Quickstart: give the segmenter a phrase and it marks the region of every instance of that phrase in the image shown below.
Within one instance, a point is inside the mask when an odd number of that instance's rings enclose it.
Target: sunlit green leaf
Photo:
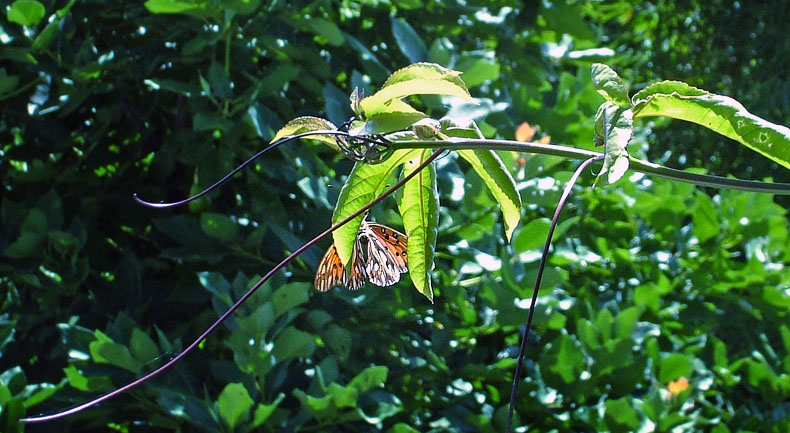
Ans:
[[[306,132],[322,130],[336,130],[337,128],[330,122],[321,118],[309,116],[301,116],[290,121],[278,131],[272,139],[270,143],[274,143],[288,136],[294,135]],[[327,144],[335,150],[339,151],[336,141],[334,136],[324,135],[314,135],[307,138],[318,140]]]
[[[411,279],[418,291],[432,301],[433,297],[433,290],[431,285],[430,272],[433,266],[434,253],[438,231],[439,201],[438,192],[436,188],[436,174],[434,166],[431,164],[405,184],[399,197],[398,205],[403,221],[405,233],[409,238],[407,242],[409,274]],[[415,170],[430,154],[430,150],[421,150],[418,155],[410,159],[404,166],[404,177]]]
[[[504,217],[505,233],[507,239],[511,240],[512,235],[517,226],[521,216],[521,196],[517,190],[514,179],[497,154],[491,150],[459,150],[459,155],[467,161],[481,178],[499,204]]]
[[[402,98],[411,95],[443,95],[456,96],[470,101],[474,101],[460,76],[460,72],[454,71],[435,64],[427,63],[417,63],[394,72],[387,80],[378,92],[361,100],[360,105],[366,113],[375,111],[383,112],[390,101]]]
[[[790,128],[769,122],[750,113],[737,101],[729,97],[715,94],[675,81],[665,81],[650,85],[633,96],[634,117],[665,116],[697,123],[718,133],[737,141],[767,157],[790,170]]]

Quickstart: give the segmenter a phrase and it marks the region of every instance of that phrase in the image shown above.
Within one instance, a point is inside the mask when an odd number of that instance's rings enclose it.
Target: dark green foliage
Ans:
[[[0,202],[0,432],[22,431],[17,418],[69,407],[116,388],[161,365],[183,349],[279,260],[329,225],[339,189],[352,164],[321,143],[296,142],[268,155],[217,191],[186,207],[155,211],[135,204],[133,192],[148,200],[177,200],[203,189],[266,144],[287,121],[301,115],[321,116],[338,125],[352,114],[347,97],[356,86],[370,96],[393,71],[424,59],[460,70],[479,106],[427,95],[409,101],[431,116],[473,117],[487,137],[511,138],[524,120],[557,143],[593,148],[594,113],[602,100],[591,81],[590,64],[607,62],[637,90],[656,79],[676,79],[733,97],[767,120],[786,124],[786,42],[786,7],[781,1],[730,8],[722,2],[528,2],[306,1],[294,2],[153,0],[146,2],[18,0],[0,20],[0,172],[3,188]],[[439,161],[436,180],[442,191],[432,305],[406,281],[392,288],[318,294],[310,284],[327,240],[273,278],[194,353],[173,369],[125,395],[53,424],[26,427],[31,431],[458,431],[503,432],[519,337],[546,227],[573,164],[556,158],[499,153],[516,179],[524,207],[512,244],[506,244],[501,212],[472,166],[453,154]],[[592,176],[586,176],[564,213],[544,280],[516,408],[518,424],[535,431],[738,431],[786,432],[790,421],[790,287],[787,213],[771,196],[706,190],[630,173],[614,185],[591,190]],[[787,176],[786,172],[729,140],[684,122],[669,127],[636,121],[630,151],[739,177]],[[372,211],[377,220],[399,228],[390,198]],[[754,28],[744,37],[734,28]]]

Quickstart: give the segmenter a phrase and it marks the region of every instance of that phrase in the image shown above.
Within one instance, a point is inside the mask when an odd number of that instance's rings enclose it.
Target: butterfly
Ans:
[[[357,290],[363,286],[366,279],[375,285],[385,287],[396,284],[400,279],[400,274],[408,271],[407,246],[407,236],[395,230],[383,225],[363,220],[356,237],[348,273],[339,257],[336,247],[332,245],[325,253],[319,265],[314,282],[316,289],[323,292],[333,287],[345,285],[349,290]]]

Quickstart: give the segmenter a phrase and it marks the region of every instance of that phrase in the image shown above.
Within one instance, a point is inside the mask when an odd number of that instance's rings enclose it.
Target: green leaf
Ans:
[[[372,366],[366,368],[358,374],[349,382],[348,386],[357,389],[360,394],[382,385],[387,381],[388,369],[386,366]]]
[[[624,309],[618,313],[614,321],[614,338],[624,339],[629,337],[634,330],[640,314],[640,310],[638,306],[633,306]]]
[[[44,49],[49,47],[54,38],[60,30],[60,26],[63,18],[58,18],[48,23],[42,31],[37,35],[32,44],[32,47],[35,52],[39,52]]]
[[[158,14],[185,14],[202,17],[207,15],[206,9],[207,3],[205,0],[190,1],[178,0],[149,0],[144,3],[144,5],[151,13]]]
[[[629,161],[627,146],[633,132],[633,114],[631,110],[622,108],[611,102],[605,102],[599,109],[596,119],[596,134],[600,130],[605,148],[605,154],[603,166],[597,177],[595,185],[605,176],[607,183],[612,184],[621,178],[628,169]]]
[[[72,364],[63,369],[65,377],[71,387],[81,391],[92,392],[112,389],[113,385],[108,376],[104,376],[88,377],[82,374],[82,373],[76,366]]]
[[[359,395],[359,391],[355,388],[351,386],[343,387],[343,386],[333,382],[327,387],[325,391],[328,396],[331,396],[334,405],[339,408],[344,408],[355,407],[357,403],[357,399]]]
[[[398,70],[389,77],[380,90],[373,95],[361,100],[360,104],[365,113],[384,110],[389,102],[408,96],[421,94],[426,95],[443,95],[456,96],[474,102],[466,86],[460,77],[460,72],[445,68],[437,64],[425,63],[417,63]]]
[[[132,356],[128,348],[122,344],[116,343],[108,336],[97,329],[94,334],[97,339],[89,344],[89,348],[91,355],[96,363],[106,363],[117,366],[133,373],[138,373],[142,364]]]
[[[290,24],[299,30],[317,35],[323,37],[330,45],[339,46],[345,44],[345,38],[339,27],[334,22],[318,17],[312,16],[308,18],[297,15],[290,19],[285,20]]]
[[[562,334],[542,352],[540,365],[547,367],[547,373],[546,384],[551,386],[554,381],[556,386],[562,386],[578,380],[579,375],[585,368],[583,354],[578,348],[571,336]]]
[[[373,165],[369,164],[356,163],[340,192],[332,219],[333,225],[356,211],[382,193],[389,183],[393,173],[396,168],[410,159],[420,151],[412,150],[399,150],[394,152],[392,156],[382,163]],[[363,216],[361,215],[339,228],[333,232],[333,240],[342,263],[349,263],[353,251],[353,247]]]
[[[604,64],[596,63],[591,66],[593,83],[596,89],[606,100],[623,108],[631,108],[632,104],[629,98],[625,83],[612,68]]]
[[[35,0],[16,0],[11,5],[10,9],[8,9],[7,16],[8,21],[16,23],[22,26],[32,27],[37,25],[45,15],[46,10],[43,4]]]
[[[429,273],[432,268],[435,248],[438,233],[439,199],[436,187],[436,173],[434,165],[432,163],[404,185],[398,201],[399,210],[403,218],[404,229],[408,238],[407,244],[409,275],[417,290],[433,302],[433,292]],[[420,150],[418,155],[410,159],[404,166],[403,176],[406,176],[416,169],[430,154],[430,149]]]
[[[520,195],[516,188],[515,181],[497,154],[492,150],[458,150],[459,155],[467,161],[481,178],[499,204],[503,214],[506,236],[509,242],[520,219],[522,202]]]
[[[313,335],[290,326],[282,331],[275,340],[272,352],[277,362],[281,362],[298,357],[309,357],[315,351],[315,338]]]
[[[309,299],[309,292],[310,284],[302,282],[296,282],[281,286],[272,294],[270,300],[274,308],[274,314],[277,318],[284,313],[291,310],[297,306],[306,303]]]
[[[324,339],[329,350],[336,355],[341,362],[347,361],[349,357],[352,345],[352,334],[346,329],[336,325],[331,325],[327,330]]]
[[[605,418],[610,431],[636,431],[641,424],[639,413],[628,403],[633,400],[627,397],[623,397],[615,400],[606,400],[605,405],[606,409],[605,414]]]
[[[241,15],[246,15],[251,13],[255,11],[260,4],[260,0],[222,0],[222,6],[227,9],[231,10]]]
[[[274,143],[286,137],[306,132],[321,130],[336,130],[337,128],[329,121],[321,118],[310,116],[298,117],[290,121],[278,131],[272,139],[270,143]],[[326,135],[316,135],[308,137],[323,142],[339,152],[339,149],[336,142],[334,136]]]
[[[156,344],[146,333],[136,327],[132,332],[130,343],[131,354],[137,359],[143,362],[147,362],[153,360],[159,356],[159,351]]]
[[[275,410],[279,404],[285,398],[285,394],[281,392],[275,399],[271,404],[258,404],[254,412],[252,424],[253,428],[261,426],[272,414]]]
[[[462,77],[467,86],[470,88],[478,86],[486,82],[498,79],[500,75],[500,67],[493,55],[485,56],[473,56],[469,55],[460,59],[454,67],[458,70],[462,72]]]
[[[245,387],[240,383],[230,383],[222,391],[217,400],[218,411],[221,418],[231,431],[235,430],[236,426],[249,420],[250,414],[250,410],[254,402]]]
[[[777,163],[790,169],[790,128],[769,122],[750,113],[737,101],[729,97],[715,94],[690,86],[685,83],[673,81],[664,81],[649,86],[634,95],[634,117],[664,116],[696,123],[734,140],[758,152]]]
[[[657,379],[664,384],[682,377],[690,377],[692,370],[692,362],[687,355],[677,353],[673,353],[661,359],[658,364],[658,372]]]
[[[237,239],[239,234],[238,225],[231,218],[226,215],[222,214],[207,212],[202,213],[200,222],[202,231],[209,236],[225,241],[233,241]]]
[[[218,96],[219,98],[223,100],[231,98],[233,94],[231,83],[229,78],[221,66],[218,62],[212,62],[208,70],[208,80],[214,95]]]
[[[388,431],[387,429],[387,433],[419,433],[419,430],[415,429],[407,424],[403,423],[399,423],[392,426]]]
[[[315,397],[307,394],[303,391],[299,389],[295,389],[292,393],[300,402],[302,409],[310,413],[314,417],[318,419],[324,419],[329,418],[337,413],[337,409],[333,404],[333,398],[328,395],[321,397]]]
[[[4,255],[11,259],[19,259],[37,256],[40,252],[45,243],[46,237],[45,235],[31,231],[23,231],[17,239],[4,250]]]
[[[393,35],[400,50],[412,63],[425,62],[428,58],[428,52],[424,43],[417,33],[404,19],[400,18],[392,17],[391,20]]]
[[[705,193],[697,193],[694,209],[691,214],[694,232],[701,244],[717,236],[721,231],[721,222],[715,209],[713,199]]]
[[[420,112],[404,102],[396,99],[384,106],[379,106],[377,109],[364,113],[365,121],[355,121],[351,126],[349,130],[352,134],[358,135],[381,134],[406,129],[415,122],[426,117],[424,113]]]

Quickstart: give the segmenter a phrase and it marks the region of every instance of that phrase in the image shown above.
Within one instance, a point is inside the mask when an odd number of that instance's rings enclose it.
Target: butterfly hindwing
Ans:
[[[377,286],[386,287],[397,283],[400,279],[400,274],[408,271],[407,250],[406,252],[407,237],[402,233],[380,224],[364,222],[357,239],[363,237],[367,239],[367,253],[365,270],[369,281]]]
[[[350,267],[351,271],[345,282],[347,288],[352,291],[360,289],[364,285],[366,274],[365,264],[360,252],[359,241],[359,237],[355,242]]]

